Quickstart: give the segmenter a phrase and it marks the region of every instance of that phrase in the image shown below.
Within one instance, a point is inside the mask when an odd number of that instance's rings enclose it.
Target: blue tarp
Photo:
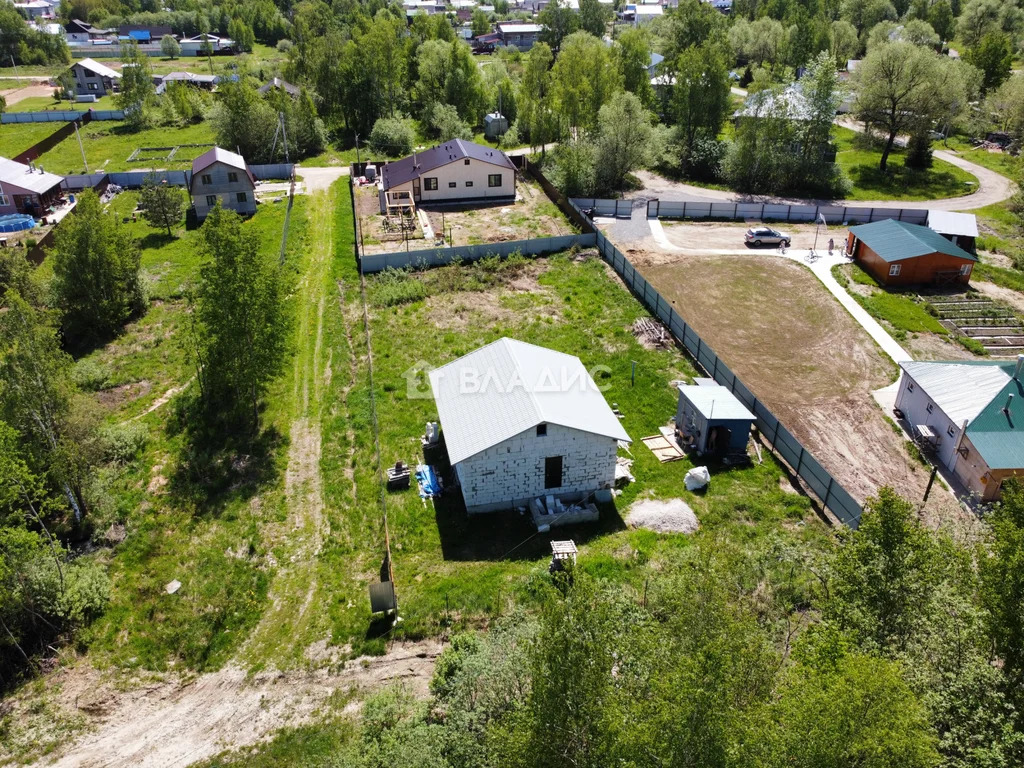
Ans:
[[[433,468],[428,465],[417,465],[416,472],[416,476],[419,487],[419,493],[422,498],[433,498],[440,495],[441,491],[441,483]]]
[[[151,38],[150,30],[135,30],[133,31],[129,31],[128,36],[132,39],[144,42],[150,42]]]

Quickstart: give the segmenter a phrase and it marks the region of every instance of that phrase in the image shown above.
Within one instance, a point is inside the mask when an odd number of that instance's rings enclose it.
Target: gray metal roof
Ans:
[[[620,440],[631,440],[578,357],[512,339],[502,338],[433,371],[429,375],[450,461],[455,464],[544,422]]]
[[[959,426],[966,420],[972,422],[1010,381],[1011,374],[1006,372],[1005,365],[997,363],[981,364],[972,364],[952,362],[902,362],[901,367],[910,377],[945,414],[948,418]]]
[[[443,166],[468,158],[515,170],[515,166],[504,152],[460,139],[456,139],[449,142],[386,164],[382,171],[382,181],[384,190],[401,185]]]
[[[929,210],[928,217],[928,227],[937,232],[944,235],[951,235],[977,237],[979,233],[977,225],[977,220],[975,214],[933,210]]]
[[[59,185],[63,181],[63,177],[48,172],[32,171],[29,166],[9,159],[0,157],[0,192],[3,184],[9,184],[39,194],[44,193]]]
[[[678,389],[682,396],[703,416],[708,419],[725,420],[748,420],[753,421],[755,417],[727,388],[720,385],[679,385]]]

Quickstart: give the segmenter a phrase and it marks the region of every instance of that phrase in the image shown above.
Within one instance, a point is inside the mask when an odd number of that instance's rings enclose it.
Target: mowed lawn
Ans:
[[[181,128],[173,127],[158,127],[133,132],[122,123],[115,121],[94,121],[84,126],[80,131],[82,148],[73,133],[41,156],[38,161],[48,170],[60,174],[76,174],[85,172],[82,159],[83,148],[89,172],[155,169],[171,169],[178,170],[189,168],[193,159],[206,151],[209,147],[181,147],[170,162],[165,158],[169,151],[141,153],[148,159],[129,163],[127,159],[135,149],[142,147],[169,147],[188,144],[213,144],[215,139],[211,125],[205,122]],[[4,126],[5,130],[12,127],[20,129],[25,126]]]
[[[10,158],[28,149],[49,136],[61,127],[64,123],[56,122],[48,123],[14,124],[6,124],[0,125],[0,156]]]
[[[904,164],[904,150],[895,147],[890,155],[885,173],[878,169],[882,150],[874,145],[866,149],[862,143],[865,139],[848,128],[836,127],[835,132],[835,142],[838,148],[837,161],[852,183],[853,189],[846,199],[855,200],[887,200],[918,201],[963,196],[977,190],[977,177],[943,160],[935,158],[931,168],[921,171],[906,168]]]

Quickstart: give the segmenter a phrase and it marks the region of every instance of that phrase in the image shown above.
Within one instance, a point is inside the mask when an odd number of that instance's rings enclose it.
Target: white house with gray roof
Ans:
[[[445,446],[469,513],[509,510],[550,495],[565,501],[576,501],[613,486],[618,442],[631,440],[578,357],[504,337],[431,372],[429,377],[439,416]]]

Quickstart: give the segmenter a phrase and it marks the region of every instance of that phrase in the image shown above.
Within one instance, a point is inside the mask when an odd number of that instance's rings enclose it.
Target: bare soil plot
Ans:
[[[796,263],[766,254],[693,256],[637,249],[628,254],[644,275],[778,417],[855,497],[862,500],[887,483],[910,498],[922,498],[927,476],[924,467],[910,458],[899,436],[871,398],[871,391],[890,384],[896,373],[894,366],[810,271]],[[958,519],[959,508],[948,494],[933,492],[927,506],[935,519]],[[713,247],[714,239],[694,241]],[[713,235],[714,225],[701,228]]]
[[[515,203],[499,205],[476,204],[464,207],[433,207],[426,204],[417,207],[425,213],[436,236],[450,235],[450,244],[458,246],[504,242],[533,238],[571,234],[573,230],[570,224],[533,179],[517,179],[517,198]],[[389,228],[385,217],[380,214],[377,187],[371,186],[355,188],[356,202],[356,213],[362,229],[364,251],[369,254],[403,250],[406,246],[405,239],[397,228]],[[410,239],[408,246],[411,250],[431,247],[435,240],[424,240],[422,227],[418,225],[407,234]]]

